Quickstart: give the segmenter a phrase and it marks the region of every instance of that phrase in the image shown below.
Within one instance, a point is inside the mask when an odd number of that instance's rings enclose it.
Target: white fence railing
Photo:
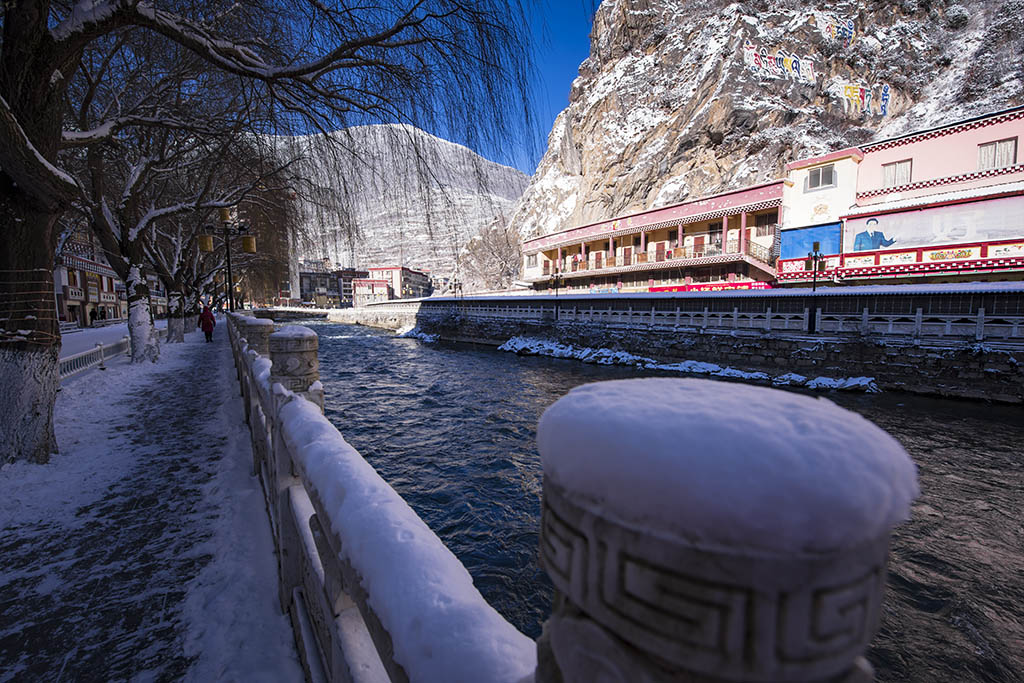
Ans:
[[[62,380],[88,369],[97,366],[104,368],[105,361],[121,355],[131,355],[130,338],[126,335],[119,341],[107,344],[97,343],[94,348],[59,359],[59,375]],[[167,330],[165,328],[155,330],[155,334],[166,339]]]
[[[813,313],[807,308],[797,312],[778,312],[769,307],[759,311],[742,311],[738,309],[713,311],[706,307],[699,310],[668,309],[655,305],[645,305],[639,300],[625,308],[615,303],[597,301],[593,303],[568,300],[562,304],[552,300],[522,305],[467,300],[433,303],[416,312],[419,316],[435,319],[454,313],[468,317],[515,322],[524,321],[597,322],[611,327],[718,330],[753,330],[909,337],[917,338],[1024,341],[1024,316],[989,316],[983,307],[971,315],[926,315],[920,307],[913,315],[872,313],[867,307],[856,313],[831,313],[820,309]]]
[[[461,562],[323,416],[323,392],[318,379],[317,336],[307,328],[289,326],[271,335],[273,322],[232,314],[227,324],[253,447],[253,470],[261,479],[279,562],[281,608],[291,617],[302,661],[309,680],[352,681],[515,681],[527,680],[536,667],[535,643],[503,619],[481,596]]]

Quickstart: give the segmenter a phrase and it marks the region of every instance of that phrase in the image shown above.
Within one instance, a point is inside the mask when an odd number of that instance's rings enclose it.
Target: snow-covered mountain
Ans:
[[[376,125],[355,127],[333,133],[335,148],[316,137],[291,138],[286,141],[292,154],[302,153],[303,159],[296,167],[297,174],[313,180],[299,195],[308,238],[299,250],[301,258],[329,258],[337,265],[361,267],[404,265],[446,276],[455,270],[457,256],[470,239],[497,219],[506,220],[530,179],[520,171],[487,160],[467,148],[441,139],[409,126]]]
[[[786,162],[855,144],[1008,107],[1024,101],[1024,3],[1019,0],[937,0],[798,2],[790,0],[755,0],[728,3],[715,0],[604,0],[595,15],[590,52],[571,88],[569,106],[558,117],[549,136],[547,151],[511,220],[525,239],[636,210],[670,204],[701,195],[779,177]]]

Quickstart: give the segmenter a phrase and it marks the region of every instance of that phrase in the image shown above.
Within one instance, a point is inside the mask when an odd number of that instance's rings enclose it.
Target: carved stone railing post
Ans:
[[[322,386],[319,381],[318,336],[314,331],[306,327],[298,326],[286,326],[268,336],[269,355],[272,363],[270,379],[270,384],[279,383],[285,388],[301,395],[318,405],[322,411],[324,407],[324,396]]]
[[[778,681],[863,683],[873,680],[872,669],[862,655],[877,628],[882,603],[891,526],[907,517],[918,487],[914,465],[897,441],[870,422],[826,400],[764,388],[704,380],[660,378],[606,382],[578,387],[550,407],[539,422],[538,441],[544,472],[540,560],[556,588],[552,613],[538,642],[537,683],[600,681],[691,682]]]
[[[240,320],[240,332],[247,341],[250,348],[262,356],[269,357],[269,338],[274,329],[274,321],[269,319],[247,317]]]

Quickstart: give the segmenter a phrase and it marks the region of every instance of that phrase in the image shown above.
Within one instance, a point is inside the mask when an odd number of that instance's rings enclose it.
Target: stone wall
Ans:
[[[381,309],[375,309],[371,307],[354,308],[331,310],[328,314],[328,321],[370,326],[393,330],[416,325],[417,309],[410,308],[405,310]]]
[[[866,337],[862,339],[745,330],[732,332],[609,327],[598,323],[585,323],[491,320],[450,315],[420,319],[419,329],[447,340],[499,345],[518,335],[566,344],[619,350],[668,362],[690,360],[710,362],[746,371],[762,371],[775,376],[789,371],[810,377],[873,377],[881,390],[1018,403],[1024,402],[1024,352],[1005,351],[982,344],[951,343],[943,346],[933,343]]]

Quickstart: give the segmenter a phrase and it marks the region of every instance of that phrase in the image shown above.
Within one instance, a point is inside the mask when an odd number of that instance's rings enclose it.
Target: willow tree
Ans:
[[[327,131],[366,122],[409,123],[451,136],[477,148],[512,140],[527,108],[529,62],[523,7],[500,0],[403,0],[377,5],[348,0],[233,0],[152,2],[147,0],[6,0],[0,16],[0,221],[4,246],[0,260],[0,384],[18,389],[0,397],[0,443],[4,443],[4,461],[22,459],[45,461],[56,448],[52,422],[60,339],[53,298],[53,273],[61,216],[87,193],[68,160],[83,150],[143,127],[171,127],[203,135],[210,126],[200,117],[188,118],[208,94],[186,81],[179,92],[182,117],[173,119],[120,110],[116,102],[87,131],[76,125],[77,97],[95,87],[118,88],[115,72],[82,67],[124,32],[143,32],[153,46],[182,47],[194,55],[198,79],[204,73],[225,73],[250,84],[250,105],[270,105],[277,116],[256,121],[252,133]]]

